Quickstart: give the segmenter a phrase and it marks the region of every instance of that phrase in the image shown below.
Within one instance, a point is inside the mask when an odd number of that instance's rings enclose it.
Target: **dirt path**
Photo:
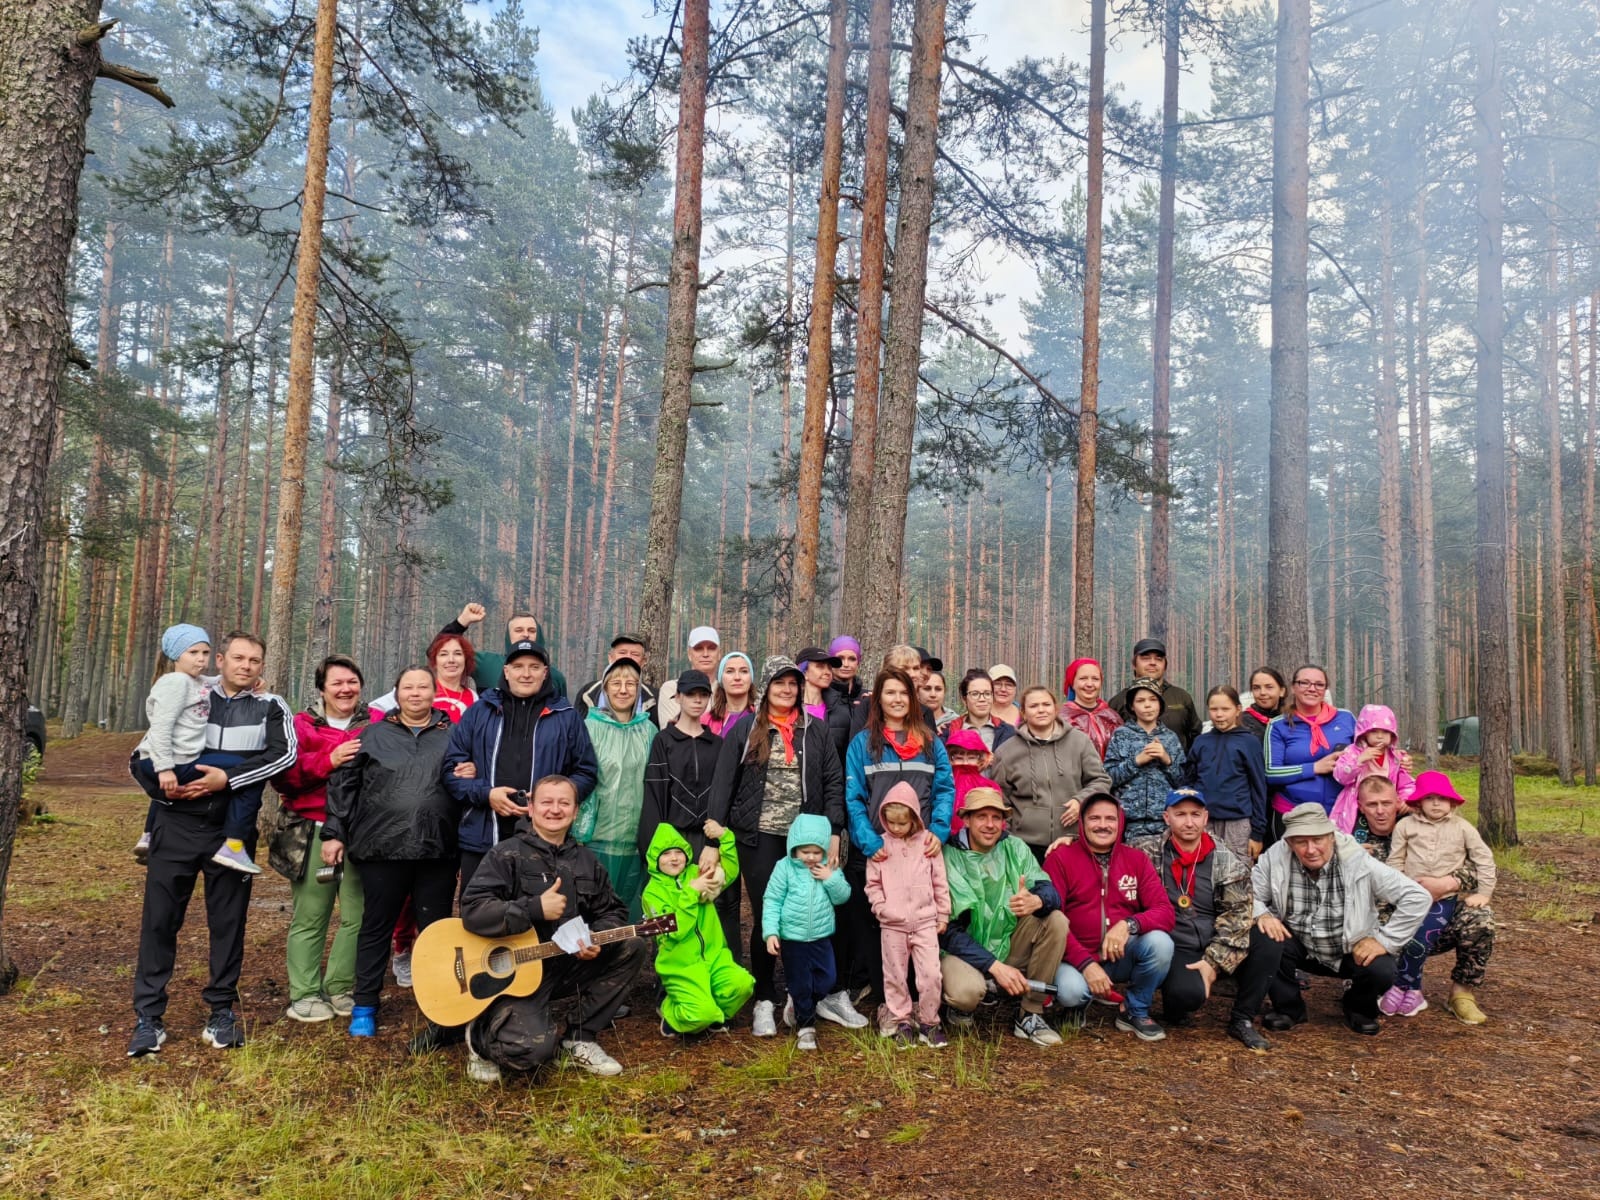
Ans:
[[[588,1079],[561,1088],[576,1103],[593,1094],[634,1121],[626,1161],[662,1194],[767,1195],[1189,1197],[1600,1197],[1600,997],[1600,922],[1600,839],[1547,839],[1527,847],[1533,869],[1504,873],[1495,903],[1502,935],[1481,1000],[1493,1021],[1473,1031],[1441,1012],[1448,969],[1437,959],[1427,975],[1434,1009],[1364,1039],[1338,1024],[1336,983],[1318,980],[1310,995],[1313,1020],[1258,1058],[1223,1036],[1224,1008],[1213,1002],[1196,1025],[1150,1047],[1102,1026],[1044,1053],[1013,1039],[1001,1023],[955,1051],[887,1056],[876,1044],[825,1028],[822,1055],[802,1062],[742,1030],[694,1047],[662,1041],[646,1017],[624,1020],[609,1044],[630,1070],[607,1091]],[[168,1087],[225,1080],[228,1058],[199,1046],[205,934],[198,899],[182,937],[169,1021],[174,1037],[157,1065],[126,1060],[130,979],[141,896],[141,873],[130,854],[146,805],[125,783],[129,737],[93,735],[52,747],[41,782],[52,819],[21,834],[6,909],[6,938],[27,982],[0,1003],[0,1091],[21,1132],[0,1129],[0,1194],[99,1194],[59,1178],[46,1189],[20,1147],[54,1136],[62,1146],[91,1118],[80,1099],[88,1089],[130,1079]],[[284,1019],[283,941],[289,888],[270,872],[257,881],[247,945],[242,1008],[256,1042],[316,1047],[326,1067],[292,1083],[309,1097],[358,1071],[407,1072],[403,1037],[417,1017],[406,992],[390,989],[377,1042],[354,1047],[334,1026],[303,1028]],[[535,1108],[541,1094],[522,1081],[488,1093],[465,1084],[456,1059],[426,1105],[441,1124],[467,1130]],[[641,1194],[636,1186],[598,1187],[580,1158],[545,1167],[560,1181],[548,1194]],[[1558,890],[1567,922],[1532,916]]]

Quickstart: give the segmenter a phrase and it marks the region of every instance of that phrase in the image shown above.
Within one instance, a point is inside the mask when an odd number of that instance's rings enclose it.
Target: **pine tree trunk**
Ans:
[[[1310,0],[1281,0],[1278,8],[1273,137],[1273,210],[1271,307],[1271,410],[1269,451],[1268,660],[1287,674],[1309,656],[1308,566],[1309,416],[1308,282],[1308,106],[1310,43]]]
[[[1477,586],[1477,704],[1481,737],[1478,829],[1491,844],[1507,846],[1518,842],[1511,757],[1511,672],[1506,605],[1507,510],[1505,489],[1506,461],[1503,366],[1503,189],[1502,93],[1498,59],[1499,0],[1475,0],[1472,24],[1477,71],[1474,110],[1477,230],[1476,359],[1476,460],[1477,542],[1475,575]]]
[[[1416,309],[1416,368],[1413,376],[1416,395],[1416,417],[1411,430],[1414,450],[1413,507],[1416,540],[1413,549],[1415,568],[1417,643],[1410,670],[1416,683],[1411,740],[1414,750],[1420,750],[1431,767],[1437,763],[1439,726],[1438,605],[1433,497],[1431,428],[1431,365],[1426,208],[1426,188],[1418,194],[1415,220],[1418,249]]]
[[[1053,468],[1048,466],[1045,471],[1043,544],[1040,597],[1039,650],[1037,662],[1038,679],[1050,680],[1052,615],[1051,608],[1051,571],[1053,556],[1052,538],[1053,528]],[[953,576],[952,572],[952,609],[953,605]],[[953,527],[952,523],[952,551],[953,547]]]
[[[249,629],[259,630],[265,579],[266,549],[272,492],[273,436],[275,424],[273,414],[278,372],[278,358],[275,349],[270,359],[264,413],[264,443],[261,474],[261,490],[256,531],[256,546],[249,612]]]
[[[337,36],[336,0],[317,0],[304,189],[302,200],[281,464],[278,491],[279,498],[269,612],[268,649],[263,675],[270,687],[288,687],[304,508],[306,464],[315,376],[315,343],[333,87],[333,70]]]
[[[1404,582],[1402,569],[1401,458],[1399,423],[1400,404],[1397,361],[1393,255],[1394,225],[1392,196],[1386,182],[1380,206],[1379,378],[1376,393],[1376,435],[1379,463],[1379,525],[1385,617],[1382,641],[1382,669],[1372,688],[1375,695],[1392,696],[1401,708],[1401,725],[1410,722],[1404,682]]]
[[[334,612],[341,539],[338,506],[339,469],[338,465],[343,385],[342,352],[336,352],[330,367],[321,470],[318,530],[317,570],[306,659],[314,665],[331,653],[335,617]],[[302,685],[310,695],[312,679],[301,679]]]
[[[219,639],[226,624],[222,608],[227,565],[224,541],[227,504],[229,429],[232,401],[232,385],[237,287],[237,263],[230,257],[225,288],[222,355],[215,409],[215,425],[208,471],[208,487],[203,500],[205,513],[207,554],[201,624]]]
[[[603,486],[599,498],[599,529],[596,547],[596,558],[590,595],[588,630],[586,644],[597,654],[601,641],[601,617],[608,614],[615,622],[620,622],[619,606],[604,592],[610,548],[610,536],[625,383],[627,374],[627,357],[630,345],[630,312],[624,302],[619,323],[619,338]],[[630,227],[623,295],[631,294],[634,268],[634,248],[638,230]]]
[[[842,159],[844,98],[846,83],[848,0],[831,0],[827,86],[818,220],[799,466],[795,561],[788,622],[787,642],[796,646],[811,639],[815,629],[816,580],[820,547],[823,476],[826,456],[825,420],[832,378],[833,319],[838,240],[839,192]]]
[[[650,512],[640,609],[640,631],[652,653],[645,668],[648,682],[657,682],[661,664],[666,660],[681,513],[688,425],[694,380],[701,235],[702,185],[709,42],[709,0],[684,0],[678,136],[675,176],[675,195],[661,407],[650,496]]]
[[[1596,740],[1596,664],[1597,646],[1595,580],[1596,458],[1600,451],[1600,440],[1597,436],[1597,418],[1600,414],[1600,337],[1600,292],[1593,292],[1589,299],[1588,391],[1586,409],[1578,382],[1578,353],[1574,345],[1573,360],[1575,403],[1586,413],[1583,462],[1583,502],[1580,523],[1578,613],[1579,751],[1587,787],[1597,785]]]
[[[1183,0],[1166,0],[1163,35],[1164,69],[1155,316],[1153,337],[1154,365],[1152,420],[1152,474],[1157,485],[1152,501],[1149,586],[1149,635],[1163,640],[1167,639],[1171,596],[1170,539],[1171,522],[1169,497],[1160,489],[1170,480],[1170,358],[1174,276],[1175,208],[1179,122],[1180,43]]]
[[[1545,633],[1542,656],[1544,683],[1539,691],[1544,703],[1544,718],[1541,723],[1546,749],[1555,762],[1561,783],[1570,787],[1574,782],[1569,691],[1567,678],[1568,660],[1564,558],[1563,467],[1558,306],[1559,268],[1559,238],[1555,201],[1551,198],[1546,205],[1546,312],[1543,319],[1541,389],[1549,479],[1544,551],[1540,563],[1543,574],[1543,624]],[[1553,195],[1555,187],[1554,165],[1547,178]]]
[[[866,592],[861,584],[867,576],[869,528],[872,521],[874,461],[877,439],[887,222],[889,123],[891,100],[890,51],[893,0],[873,0],[870,11],[859,277],[857,296],[856,362],[851,418],[851,449],[842,594],[842,627],[859,638],[865,618]]]
[[[1094,645],[1095,621],[1094,576],[1100,334],[1099,329],[1104,171],[1104,134],[1106,22],[1106,0],[1091,0],[1091,44],[1087,163],[1087,203],[1078,445],[1076,522],[1074,543],[1073,642],[1075,653],[1088,654]]]

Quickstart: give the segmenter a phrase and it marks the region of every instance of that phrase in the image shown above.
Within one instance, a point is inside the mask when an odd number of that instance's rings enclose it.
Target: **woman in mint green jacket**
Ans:
[[[598,763],[598,780],[594,790],[581,805],[572,836],[589,846],[604,867],[617,894],[628,905],[631,921],[639,920],[645,871],[638,852],[638,830],[644,795],[644,769],[657,728],[646,710],[639,705],[640,665],[625,656],[609,663],[603,676],[599,703],[586,714],[585,726]]]

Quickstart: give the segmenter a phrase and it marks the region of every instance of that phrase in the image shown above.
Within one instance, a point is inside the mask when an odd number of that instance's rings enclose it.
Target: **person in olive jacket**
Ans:
[[[456,872],[458,807],[445,787],[443,766],[452,728],[448,715],[433,708],[435,682],[428,666],[404,668],[395,682],[399,707],[363,731],[358,754],[329,778],[321,855],[324,865],[335,866],[347,856],[359,869],[366,897],[356,954],[356,976],[350,1035],[374,1037],[378,1002],[387,968],[394,925],[409,897],[419,931],[450,914]]]

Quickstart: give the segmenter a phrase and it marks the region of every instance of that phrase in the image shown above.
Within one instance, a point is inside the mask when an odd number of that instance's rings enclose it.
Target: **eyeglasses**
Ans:
[[[993,697],[993,691],[973,691],[969,690],[966,694],[967,699],[989,699]]]
[[[1321,691],[1327,689],[1328,685],[1325,681],[1297,680],[1292,681],[1294,686],[1308,689]]]

